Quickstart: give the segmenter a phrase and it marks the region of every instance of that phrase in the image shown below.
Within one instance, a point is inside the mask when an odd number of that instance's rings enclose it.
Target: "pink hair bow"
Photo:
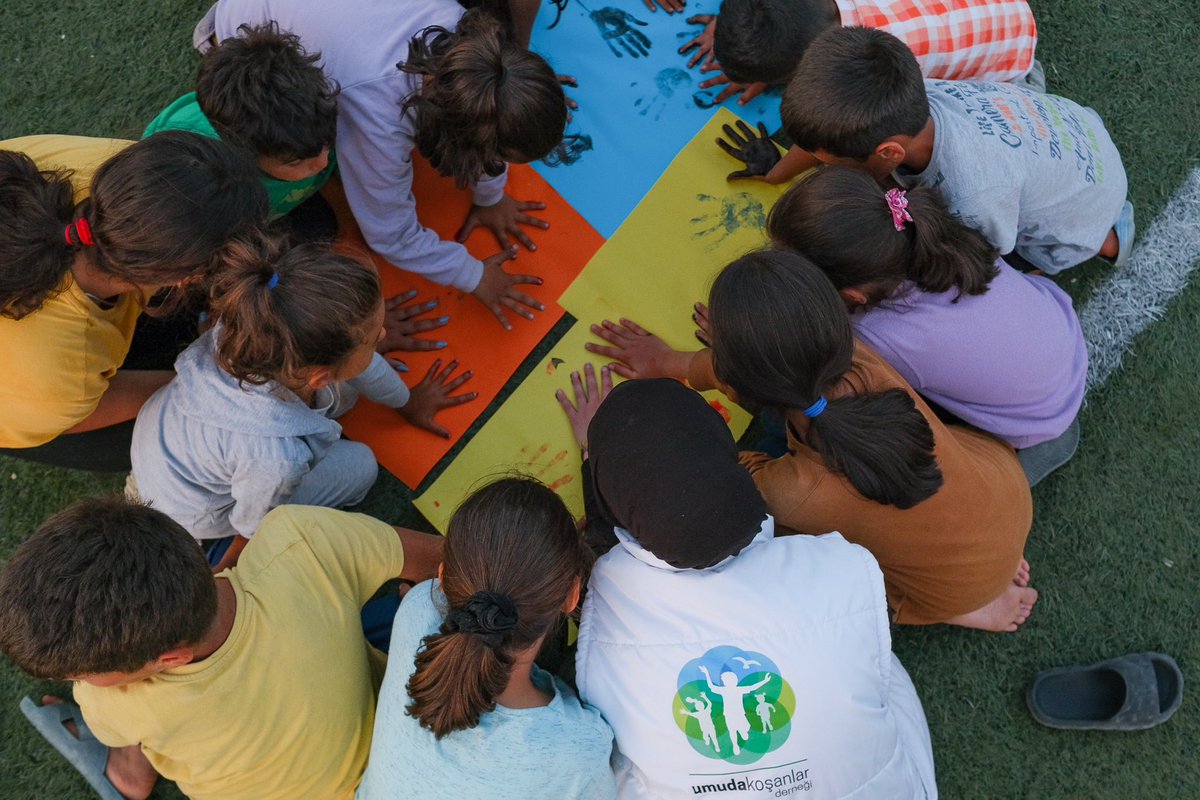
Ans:
[[[894,187],[886,192],[885,197],[890,211],[892,215],[894,225],[896,230],[900,231],[904,230],[906,222],[912,222],[913,218],[908,211],[908,202],[905,191]]]

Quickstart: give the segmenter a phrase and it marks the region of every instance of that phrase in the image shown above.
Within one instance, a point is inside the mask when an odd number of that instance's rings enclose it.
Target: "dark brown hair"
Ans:
[[[227,39],[207,52],[201,63],[197,79],[196,97],[202,111],[222,138],[245,147],[255,154],[269,156],[283,161],[312,158],[334,143],[336,128],[336,99],[338,89],[317,64],[321,54],[305,52],[298,36],[280,30],[276,22],[270,21],[260,26],[241,25],[237,36]]]
[[[23,154],[3,153],[0,159],[0,212],[4,229],[0,236],[0,314],[17,319],[35,311],[56,291],[62,288],[77,251],[84,248],[99,272],[139,287],[167,286],[208,273],[213,252],[239,230],[266,220],[268,200],[253,163],[242,153],[219,141],[190,132],[167,131],[128,146],[100,166],[92,180],[89,198],[74,206],[68,172],[39,172],[33,162]],[[75,234],[67,240],[66,225],[82,219],[90,226],[95,245],[85,246]]]
[[[462,189],[486,176],[500,175],[507,161],[526,162],[545,157],[561,145],[567,118],[566,98],[552,68],[541,57],[508,40],[502,23],[481,8],[466,12],[454,33],[439,27],[426,28],[411,40],[408,60],[396,66],[404,72],[428,77],[428,91],[417,90],[404,104],[415,116],[416,142],[420,151],[442,175],[452,177]]]
[[[134,673],[173,648],[201,641],[216,616],[217,602],[215,580],[196,541],[179,525],[163,513],[117,496],[84,498],[51,517],[19,547],[0,574],[0,649],[21,669],[36,677],[56,680],[108,672]]]
[[[23,153],[0,151],[0,315],[18,320],[41,307],[47,298],[62,288],[73,260],[73,250],[66,244],[65,230],[74,209],[73,191],[69,172],[40,171],[32,159]]]
[[[779,83],[787,80],[811,42],[825,29],[839,23],[839,17],[830,0],[724,0],[717,15],[713,41],[713,54],[726,76],[736,83]]]
[[[362,345],[371,332],[365,327],[377,312],[383,296],[377,271],[353,258],[333,252],[327,244],[306,244],[289,248],[285,237],[257,231],[229,242],[217,257],[221,267],[212,285],[211,308],[221,326],[217,344],[219,366],[240,381],[254,385],[275,381],[294,390],[303,384],[302,370],[316,366],[335,367]]]
[[[825,151],[834,156],[866,160],[885,139],[899,135],[915,136],[925,127],[930,117],[929,105],[920,68],[911,50],[899,39],[879,29],[834,26],[818,36],[804,53],[784,93],[781,114],[785,131],[798,146],[809,152]]]
[[[535,479],[505,478],[482,488],[465,501],[454,514],[447,531],[441,587],[447,601],[446,620],[438,632],[425,637],[415,660],[416,668],[407,685],[409,697],[408,713],[439,738],[453,731],[476,727],[482,714],[495,709],[495,697],[503,691],[509,679],[514,654],[530,647],[562,620],[562,610],[577,580],[584,581],[592,557],[578,532],[573,518],[559,497]],[[456,622],[463,612],[478,613],[478,607],[495,608],[497,603],[511,612],[504,631],[490,634],[478,626],[461,625]]]
[[[831,166],[820,168],[791,187],[772,209],[766,227],[774,244],[798,252],[820,268],[838,290],[855,287],[867,290],[872,303],[889,298],[901,283],[911,280],[924,292],[941,293],[957,287],[959,295],[982,295],[997,272],[997,252],[981,234],[952,217],[936,188],[924,187],[909,189],[905,195],[912,220],[904,223],[904,229],[897,232],[884,190],[869,174],[849,167]]]
[[[797,412],[814,404],[851,370],[854,346],[848,314],[836,290],[822,272],[800,255],[780,250],[762,250],[737,259],[719,274],[710,292],[709,307],[714,364],[716,376],[742,399],[785,412]],[[908,393],[894,389],[880,393],[843,395],[829,400],[825,410],[813,419],[802,442],[819,454],[831,472],[844,474],[861,495],[879,503],[906,509],[933,495],[942,485],[942,475],[933,453],[933,432]]]

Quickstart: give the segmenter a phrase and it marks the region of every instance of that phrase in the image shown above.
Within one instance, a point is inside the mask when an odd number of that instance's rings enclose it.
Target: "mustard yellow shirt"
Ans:
[[[377,693],[385,664],[382,654],[368,646],[361,629],[360,609],[385,581],[402,572],[403,548],[393,527],[367,516],[323,508],[287,505],[270,512],[232,570],[223,572],[235,591],[237,609],[231,633],[217,651],[205,659],[128,686],[102,688],[76,682],[74,693],[96,738],[113,747],[139,744],[153,766],[193,800],[322,800],[351,798],[364,771],[370,747]]]
[[[126,357],[141,308],[135,296],[124,295],[107,311],[87,298],[69,275],[63,288],[36,311],[19,320],[0,316],[0,370],[4,376],[0,386],[0,447],[17,448],[33,447],[48,442],[89,416],[95,410],[112,377]],[[0,149],[24,152],[43,170],[72,169],[72,179],[76,203],[88,197],[93,174],[102,163],[133,142],[121,140],[47,134],[0,141]]]

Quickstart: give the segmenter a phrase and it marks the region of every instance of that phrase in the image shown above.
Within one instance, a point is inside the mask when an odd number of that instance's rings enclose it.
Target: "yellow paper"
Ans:
[[[580,452],[567,419],[555,395],[556,389],[563,388],[573,400],[569,374],[590,360],[598,368],[603,361],[582,349],[585,342],[594,340],[585,324],[576,323],[472,439],[443,473],[415,502],[416,506],[437,529],[444,532],[454,509],[475,490],[495,479],[520,473],[536,477],[558,493],[576,517],[583,516],[583,494],[580,482]],[[707,393],[706,397],[729,421],[734,437],[741,436],[750,420],[749,415],[718,393]],[[600,303],[604,313],[612,313]]]
[[[693,303],[706,300],[711,282],[723,267],[736,258],[767,243],[765,232],[766,216],[784,189],[756,181],[726,182],[726,175],[743,165],[719,149],[714,140],[723,134],[722,125],[734,126],[739,118],[722,108],[676,158],[615,234],[603,245],[558,302],[584,324],[612,317],[611,308],[682,350],[697,348],[692,320]]]

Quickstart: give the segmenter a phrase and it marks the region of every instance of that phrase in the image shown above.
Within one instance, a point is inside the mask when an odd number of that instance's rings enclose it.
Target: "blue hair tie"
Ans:
[[[811,418],[815,418],[821,414],[826,408],[828,404],[827,399],[822,395],[810,406],[802,411],[805,416]]]
[[[279,276],[277,272],[273,272],[271,277],[267,283],[268,290],[273,290],[278,286],[279,280]]]

